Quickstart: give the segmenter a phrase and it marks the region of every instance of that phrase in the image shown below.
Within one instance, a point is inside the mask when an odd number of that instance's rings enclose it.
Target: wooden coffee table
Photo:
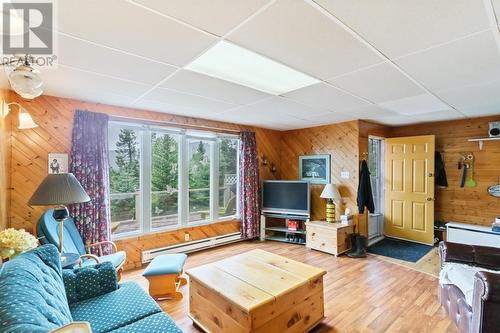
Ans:
[[[248,252],[219,261],[194,268],[186,272],[190,278],[190,293],[189,316],[193,322],[207,332],[306,332],[324,319],[323,280],[324,270],[261,250],[253,250]]]

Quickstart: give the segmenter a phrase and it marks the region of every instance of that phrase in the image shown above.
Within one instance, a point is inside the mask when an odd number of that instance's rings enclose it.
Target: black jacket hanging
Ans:
[[[370,174],[367,163],[364,159],[361,163],[359,177],[359,181],[357,199],[358,210],[360,214],[364,213],[365,205],[370,213],[374,213],[375,211],[374,203],[372,193],[370,178]]]
[[[435,184],[439,187],[448,187],[447,177],[446,174],[443,160],[440,152],[436,151],[435,154]]]

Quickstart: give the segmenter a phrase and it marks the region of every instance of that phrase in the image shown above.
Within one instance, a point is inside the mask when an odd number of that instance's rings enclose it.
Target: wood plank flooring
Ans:
[[[303,246],[268,241],[264,242],[253,241],[251,242],[241,242],[201,252],[190,254],[186,263],[186,268],[193,267],[218,260],[257,248],[325,269],[327,273],[324,278],[325,294],[325,320],[312,331],[317,333],[322,332],[458,332],[441,307],[437,299],[437,278],[378,258],[370,254],[366,259],[352,259],[345,256],[338,257],[308,249]],[[185,286],[181,289],[185,296],[181,301],[169,300],[159,302],[162,308],[174,319],[184,332],[200,332],[187,316],[189,300],[189,287]],[[141,276],[142,269],[124,272],[123,281],[134,280],[147,290],[147,280]]]

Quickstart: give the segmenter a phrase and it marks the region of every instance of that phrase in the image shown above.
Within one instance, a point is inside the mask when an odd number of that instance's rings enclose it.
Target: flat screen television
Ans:
[[[310,193],[309,182],[305,181],[264,181],[262,188],[262,213],[297,215],[309,217],[310,213]]]

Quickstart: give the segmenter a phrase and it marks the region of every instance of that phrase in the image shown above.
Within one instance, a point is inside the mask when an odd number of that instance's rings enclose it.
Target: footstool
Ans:
[[[147,278],[149,282],[149,292],[150,296],[157,300],[161,298],[169,298],[182,299],[183,295],[179,290],[178,292],[179,287],[186,284],[187,282],[186,278],[182,276],[184,263],[185,263],[187,256],[186,254],[164,254],[156,257],[152,260],[143,273],[143,276]]]

